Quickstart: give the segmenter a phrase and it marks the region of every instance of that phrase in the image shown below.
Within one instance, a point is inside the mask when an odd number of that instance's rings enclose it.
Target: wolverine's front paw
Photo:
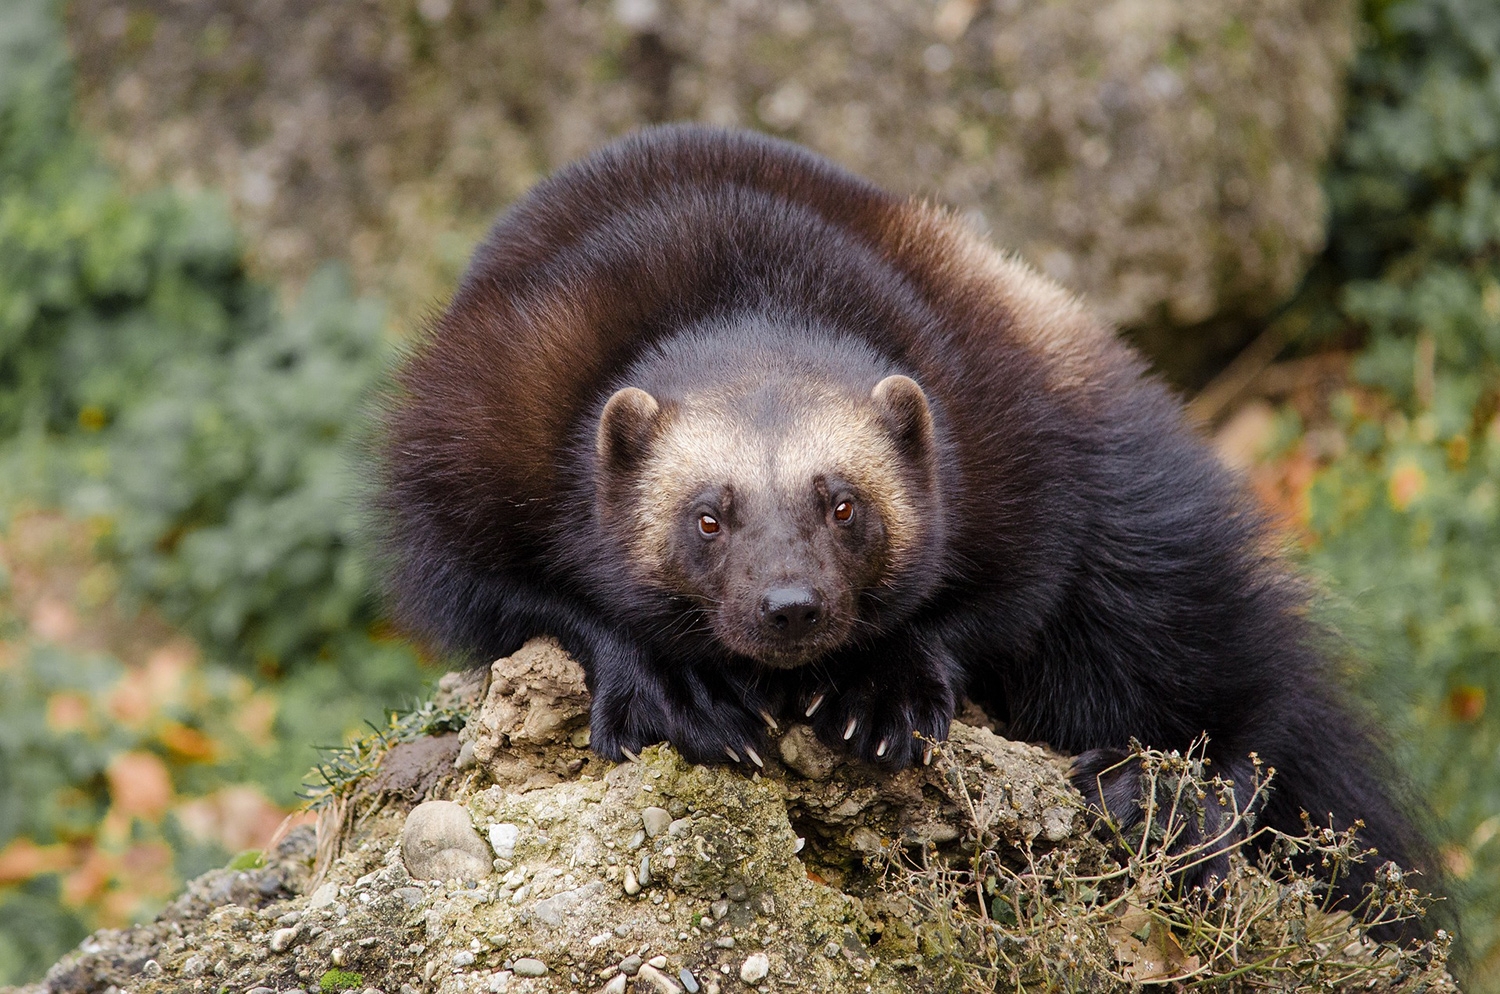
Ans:
[[[841,693],[831,688],[813,691],[802,709],[821,741],[834,748],[845,750],[866,762],[893,769],[900,769],[921,762],[930,762],[933,744],[946,741],[955,705],[954,696],[947,687],[939,685],[903,688],[868,685]]]
[[[645,693],[638,691],[628,695],[596,695],[591,713],[591,748],[598,754],[617,761],[637,759],[641,748],[667,741],[691,763],[745,763],[762,767],[768,713],[753,702],[694,694],[689,702],[662,694]]]
[[[676,715],[668,739],[689,762],[708,764],[730,762],[764,768],[762,756],[766,751],[766,724],[759,709],[754,711],[734,703],[727,702],[692,714]]]

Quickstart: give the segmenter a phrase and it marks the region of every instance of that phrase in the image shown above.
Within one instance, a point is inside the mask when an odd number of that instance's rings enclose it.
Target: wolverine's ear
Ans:
[[[872,390],[871,398],[878,412],[903,453],[911,458],[919,460],[927,458],[932,451],[934,430],[930,409],[924,392],[914,380],[904,375],[891,375],[881,380]]]
[[[603,409],[596,437],[596,451],[601,467],[607,470],[621,470],[635,465],[642,457],[659,424],[660,406],[650,393],[635,387],[626,387],[613,394]]]

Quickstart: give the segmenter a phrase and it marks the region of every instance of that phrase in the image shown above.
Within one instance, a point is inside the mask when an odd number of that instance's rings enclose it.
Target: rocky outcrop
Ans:
[[[486,682],[454,674],[444,680],[439,704],[472,711],[462,733],[393,742],[376,767],[330,794],[317,831],[300,827],[271,847],[260,867],[208,873],[153,923],[94,935],[26,994],[184,991],[247,994],[354,990],[387,994],[584,991],[727,994],[732,991],[937,992],[992,990],[996,976],[1039,981],[1052,973],[1092,989],[1125,989],[1134,981],[1200,976],[1220,966],[1152,924],[1165,907],[1222,923],[1244,919],[1289,927],[1277,972],[1303,962],[1309,983],[1336,990],[1338,977],[1356,976],[1359,989],[1448,991],[1439,944],[1398,956],[1319,911],[1305,883],[1276,884],[1243,869],[1245,889],[1227,892],[1218,915],[1165,897],[1158,864],[1140,854],[1126,871],[1100,842],[1065,777],[1066,761],[1033,746],[1006,741],[979,723],[957,723],[933,765],[889,775],[845,762],[798,725],[781,732],[763,770],[690,765],[665,744],[644,750],[638,762],[614,765],[587,753],[587,699],[579,669],[552,641],[539,640],[494,665]]]
[[[488,217],[548,171],[637,126],[668,119],[757,127],[804,142],[889,187],[946,201],[1125,326],[1161,330],[1262,315],[1294,286],[1324,232],[1319,173],[1339,126],[1343,71],[1352,49],[1354,6],[1349,0],[973,0],[798,3],[694,0],[598,0],[496,5],[468,0],[374,0],[310,5],[290,0],[234,0],[210,5],[83,0],[68,6],[88,112],[130,174],[226,189],[249,227],[259,263],[294,279],[322,257],[350,258],[366,284],[396,297],[401,314],[415,317],[445,292]]]

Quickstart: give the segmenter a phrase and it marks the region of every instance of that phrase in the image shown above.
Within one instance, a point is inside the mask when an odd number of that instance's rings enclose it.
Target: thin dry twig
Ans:
[[[916,852],[895,844],[882,855],[883,885],[904,893],[931,919],[927,935],[940,937],[959,964],[964,992],[1059,990],[1124,991],[1146,984],[1215,991],[1457,991],[1444,971],[1448,941],[1441,931],[1433,941],[1402,946],[1370,940],[1367,928],[1423,915],[1430,901],[1399,868],[1387,863],[1355,908],[1335,910],[1332,883],[1373,853],[1361,847],[1355,833],[1306,824],[1304,833],[1294,837],[1257,824],[1254,817],[1274,776],[1254,761],[1255,781],[1245,790],[1208,772],[1202,740],[1183,754],[1137,748],[1125,762],[1140,764],[1144,786],[1140,820],[1111,813],[1101,820],[1092,840],[1084,844],[1016,847],[985,831],[961,763],[943,747],[936,748],[955,800],[969,818],[973,840],[956,859],[929,843]],[[1183,873],[1227,856],[1228,872],[1205,888],[1183,889]],[[1326,866],[1322,877],[1312,877],[1303,866]]]

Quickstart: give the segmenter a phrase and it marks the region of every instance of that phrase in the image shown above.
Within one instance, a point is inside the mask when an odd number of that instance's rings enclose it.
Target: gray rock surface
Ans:
[[[636,126],[668,119],[755,127],[806,143],[890,188],[944,200],[1126,326],[1163,329],[1262,314],[1293,287],[1324,230],[1319,171],[1340,124],[1339,93],[1353,41],[1352,0],[828,0],[816,3],[757,0],[574,0],[532,5],[459,0],[325,2],[226,0],[212,4],[159,4],[138,15],[129,0],[78,0],[68,6],[88,117],[129,173],[146,183],[167,178],[226,189],[249,228],[258,264],[296,281],[323,257],[349,258],[364,283],[396,298],[398,314],[414,319],[447,290],[491,214],[555,167]]]
[[[474,828],[468,812],[463,806],[447,800],[430,800],[417,805],[406,818],[401,837],[402,858],[407,871],[414,880],[450,880],[475,881],[487,876],[492,868],[491,849]]]
[[[475,762],[491,767],[498,763],[507,763],[519,753],[531,759],[550,747],[572,744],[578,729],[587,727],[588,695],[578,678],[577,666],[552,639],[534,639],[509,658],[505,671],[493,674],[478,714],[460,734],[460,742],[471,746]]]
[[[959,721],[931,765],[888,775],[844,760],[810,737],[800,736],[796,754],[825,776],[812,780],[769,756],[765,773],[689,764],[665,744],[643,750],[639,761],[616,766],[573,746],[569,717],[546,723],[531,705],[546,698],[567,715],[583,674],[553,642],[538,639],[491,668],[488,688],[472,687],[462,697],[475,706],[465,738],[491,757],[484,767],[427,781],[446,796],[407,806],[385,789],[379,768],[319,820],[320,839],[304,826],[271,849],[261,870],[207,873],[153,923],[96,933],[23,994],[72,994],[311,990],[326,983],[400,994],[520,994],[779,991],[952,994],[969,968],[956,958],[951,911],[973,893],[961,876],[983,839],[983,859],[1046,875],[1049,858],[1073,851],[1098,869],[1110,866],[1064,773],[1067,760]],[[1414,965],[1389,962],[1385,985],[1360,982],[1359,990],[1410,989],[1453,994],[1438,956]],[[1078,948],[1114,949],[1140,972],[1150,950],[1058,908],[1059,928],[1077,930]],[[428,878],[413,838],[435,851],[487,857],[469,880]],[[1374,955],[1368,942],[1335,928],[1341,940],[1326,953],[1341,960]],[[451,773],[453,751],[390,749],[384,763],[425,755]],[[533,699],[520,674],[556,676],[551,688]],[[665,828],[647,835],[642,811],[666,812]],[[494,857],[484,834],[505,838],[510,856]],[[1099,990],[1125,990],[1129,984],[1100,977]]]

